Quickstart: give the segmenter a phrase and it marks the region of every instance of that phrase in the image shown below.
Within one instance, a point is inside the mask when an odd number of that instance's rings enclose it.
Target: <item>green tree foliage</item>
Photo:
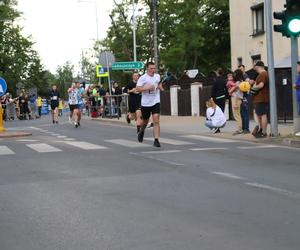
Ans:
[[[1,0],[0,5],[0,75],[5,78],[8,84],[8,91],[16,93],[16,87],[17,83],[22,82],[27,87],[37,87],[39,91],[42,91],[47,84],[46,75],[37,52],[32,48],[33,44],[30,38],[25,37],[21,34],[22,30],[15,22],[16,18],[20,17],[20,13],[15,8],[17,1],[13,0]]]
[[[66,62],[64,65],[60,66],[58,66],[55,77],[55,82],[54,82],[57,86],[62,98],[66,99],[67,97],[67,91],[68,89],[71,85],[74,79],[74,67],[70,62]]]
[[[176,75],[179,75],[187,69],[198,69],[205,74],[218,67],[228,67],[230,63],[229,5],[229,0],[159,0],[158,2],[160,62],[162,67]],[[130,0],[124,0],[115,4],[115,6],[110,15],[112,23],[103,45],[114,53],[118,61],[133,60],[132,33],[132,28],[130,23],[132,11]],[[145,62],[153,58],[153,43],[152,34],[153,30],[151,0],[141,0],[137,2],[142,5],[144,15],[137,16],[137,29],[138,59]]]

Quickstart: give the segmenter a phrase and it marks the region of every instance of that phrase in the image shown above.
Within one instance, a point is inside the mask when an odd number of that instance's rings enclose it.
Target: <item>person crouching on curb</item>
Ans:
[[[205,126],[212,130],[214,130],[214,133],[219,133],[221,132],[220,129],[221,128],[225,127],[226,123],[226,118],[223,112],[220,107],[216,105],[216,104],[211,97],[206,103],[207,108],[206,113],[206,119]]]

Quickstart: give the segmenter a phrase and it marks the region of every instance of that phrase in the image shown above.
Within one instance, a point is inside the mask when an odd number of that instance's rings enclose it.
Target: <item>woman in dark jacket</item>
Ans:
[[[227,94],[226,82],[227,84],[226,80],[223,75],[224,75],[223,71],[222,69],[218,69],[216,73],[217,75],[217,76],[214,81],[212,89],[212,94],[211,96],[216,104],[220,107],[224,113],[226,100],[228,93]]]

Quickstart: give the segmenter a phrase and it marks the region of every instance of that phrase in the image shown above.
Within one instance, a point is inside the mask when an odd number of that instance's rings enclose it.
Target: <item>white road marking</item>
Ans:
[[[145,154],[163,154],[174,153],[178,153],[183,151],[179,150],[166,150],[164,151],[145,151],[140,153]]]
[[[15,154],[13,151],[6,146],[0,146],[0,155],[11,155]]]
[[[275,187],[274,187],[267,185],[256,183],[245,183],[246,185],[257,188],[261,189],[265,189],[279,194],[287,196],[293,198],[300,198],[300,194],[298,193],[297,193],[283,189]]]
[[[26,139],[21,139],[16,141],[20,142],[37,142],[40,140]]]
[[[57,138],[67,138],[67,136],[57,136]]]
[[[191,145],[196,144],[191,142],[182,141],[171,139],[164,138],[160,138],[159,141],[162,143],[173,145],[179,146],[182,145]],[[152,138],[144,138],[144,140],[151,141],[155,140]]]
[[[50,135],[55,136],[60,136],[60,134],[53,133]]]
[[[50,145],[44,143],[40,143],[38,144],[27,144],[25,145],[32,149],[40,153],[57,152],[63,151],[59,149]]]
[[[131,148],[137,148],[148,147],[151,145],[144,144],[137,142],[128,140],[120,139],[115,139],[111,140],[104,140],[107,142],[123,146]]]
[[[63,141],[63,143],[76,147],[80,148],[84,150],[92,150],[105,149],[109,149],[106,147],[102,146],[86,142],[78,141]]]
[[[209,142],[222,143],[235,143],[238,141],[229,139],[221,138],[211,137],[199,135],[185,135],[183,136],[179,136],[181,137],[191,139],[203,141]]]
[[[66,138],[63,140],[68,141],[74,141],[76,139],[74,138]]]
[[[192,148],[188,150],[193,151],[207,151],[222,150],[227,150],[230,148],[221,147],[217,147],[215,148]]]
[[[276,148],[280,148],[280,146],[276,145],[257,145],[253,146],[239,146],[238,149],[261,149]]]
[[[224,172],[211,172],[212,174],[217,175],[228,178],[232,179],[241,180],[247,180],[244,178],[230,173]]]
[[[184,164],[179,163],[163,159],[155,157],[149,156],[145,156],[145,158],[161,162],[174,166],[184,166]],[[141,154],[133,152],[128,153],[131,155],[140,156],[141,156]]]

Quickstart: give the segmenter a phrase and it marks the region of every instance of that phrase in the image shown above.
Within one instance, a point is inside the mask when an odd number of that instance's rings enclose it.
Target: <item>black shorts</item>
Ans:
[[[75,110],[75,109],[79,109],[79,105],[75,104],[77,105],[69,105],[69,107],[71,112]]]
[[[57,107],[58,109],[59,103],[54,101],[53,103],[53,100],[50,104],[51,108],[51,110],[55,110]]]
[[[130,113],[134,113],[138,110],[141,110],[141,96],[139,95],[131,95],[133,96],[129,96],[129,111]]]
[[[259,116],[267,115],[268,113],[269,108],[269,104],[267,103],[255,103],[254,105],[255,113]]]
[[[143,107],[143,106],[141,107],[142,117],[143,120],[149,120],[151,113],[152,115],[155,114],[160,114],[160,103],[158,103],[153,106],[149,107]]]

